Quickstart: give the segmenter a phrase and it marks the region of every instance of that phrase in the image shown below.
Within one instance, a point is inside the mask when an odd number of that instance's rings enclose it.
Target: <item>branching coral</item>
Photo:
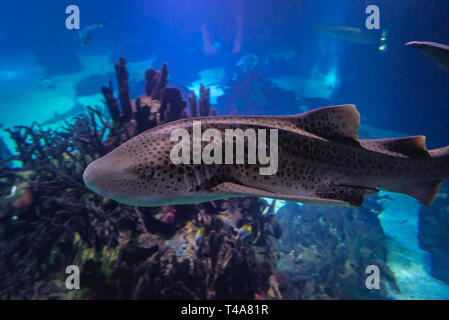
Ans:
[[[102,92],[105,99],[105,102],[114,121],[121,130],[121,140],[126,140],[133,136],[153,127],[188,116],[185,109],[186,103],[183,99],[179,89],[166,87],[167,83],[168,71],[167,65],[164,63],[160,72],[150,68],[145,75],[145,95],[138,97],[131,101],[129,90],[128,77],[128,73],[126,69],[126,62],[123,57],[115,66],[119,88],[119,104],[114,95],[111,81],[108,87],[102,87]],[[117,135],[111,135],[111,139],[117,138]]]
[[[4,229],[0,234],[1,258],[0,267],[4,276],[1,280],[1,296],[10,298],[19,294],[23,298],[29,298],[34,295],[33,283],[47,278],[49,274],[62,273],[66,265],[70,264],[75,251],[72,242],[74,232],[81,234],[87,246],[93,246],[97,249],[104,246],[114,246],[118,232],[116,223],[112,217],[114,210],[104,210],[102,200],[87,192],[83,184],[82,175],[85,167],[89,162],[105,153],[105,148],[102,142],[110,125],[97,110],[90,108],[87,114],[76,118],[61,131],[45,130],[35,123],[30,127],[18,126],[8,130],[17,147],[16,161],[20,161],[23,166],[19,169],[2,167],[2,177],[6,178],[2,190],[16,190],[13,195],[8,195],[3,208]]]

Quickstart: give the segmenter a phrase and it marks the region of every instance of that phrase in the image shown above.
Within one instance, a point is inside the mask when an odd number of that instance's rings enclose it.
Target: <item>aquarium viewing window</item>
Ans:
[[[449,246],[449,185],[448,82],[449,62],[449,2],[442,0],[361,1],[357,0],[199,0],[35,1],[3,2],[0,17],[0,300],[145,300],[145,312],[161,311],[168,318],[278,318],[284,311],[298,316],[311,300],[332,300],[332,310],[363,300],[407,300],[411,309],[415,300],[447,300],[449,296]]]

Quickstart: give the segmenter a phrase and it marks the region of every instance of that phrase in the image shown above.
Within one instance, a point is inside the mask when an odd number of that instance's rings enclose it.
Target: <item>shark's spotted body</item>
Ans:
[[[84,181],[89,188],[102,195],[130,205],[143,206],[196,203],[232,197],[247,196],[269,197],[320,205],[336,205],[361,206],[366,193],[376,192],[378,188],[408,194],[429,205],[432,201],[441,182],[449,176],[449,148],[426,151],[425,138],[421,136],[397,139],[375,140],[357,140],[360,117],[354,105],[320,108],[297,116],[229,117],[207,117],[194,119],[201,122],[203,129],[214,128],[222,132],[226,129],[278,129],[278,170],[275,175],[265,176],[259,174],[259,165],[208,165],[204,164],[188,165],[174,165],[170,159],[170,151],[176,142],[170,141],[171,131],[182,127],[192,133],[193,119],[184,119],[151,129],[131,139],[110,153],[90,164],[85,170]]]

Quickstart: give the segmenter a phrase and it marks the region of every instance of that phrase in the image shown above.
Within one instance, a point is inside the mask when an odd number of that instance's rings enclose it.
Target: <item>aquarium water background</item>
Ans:
[[[408,135],[426,135],[428,149],[449,145],[449,74],[429,58],[404,44],[410,41],[431,41],[449,44],[449,29],[447,24],[449,2],[433,0],[362,1],[350,0],[257,0],[209,0],[49,1],[4,2],[0,9],[0,121],[2,129],[41,123],[45,129],[60,129],[73,117],[86,111],[86,106],[96,106],[108,116],[101,90],[111,79],[113,87],[118,89],[113,66],[121,56],[126,58],[132,100],[143,93],[145,69],[158,68],[166,61],[169,69],[169,86],[180,88],[185,100],[191,90],[199,97],[201,84],[210,89],[210,100],[218,115],[263,115],[296,114],[327,105],[355,104],[362,116],[361,136],[365,138],[398,137]],[[426,208],[410,197],[384,192],[374,196],[360,209],[380,224],[386,265],[399,290],[394,290],[387,284],[387,299],[445,299],[449,297],[449,278],[445,269],[449,261],[449,212],[448,188],[444,184],[432,207]],[[279,241],[277,269],[292,277],[297,273],[301,281],[288,280],[297,292],[308,290],[306,284],[320,286],[330,298],[370,298],[359,294],[334,296],[333,280],[319,281],[321,269],[333,267],[319,264],[321,259],[307,258],[305,248],[312,251],[314,241],[321,241],[317,235],[305,232],[295,237],[281,237]],[[359,28],[370,37],[383,40],[368,45],[334,37],[319,31],[319,27],[344,25]],[[332,207],[316,208],[276,201],[275,215],[311,215],[318,220],[336,210]],[[15,238],[13,223],[27,223],[26,216],[17,209],[17,214],[10,210],[0,213],[3,233],[9,238]],[[73,4],[80,8],[81,30],[66,30],[66,7]],[[380,30],[367,31],[365,27],[366,9],[371,4],[380,8]],[[17,154],[17,147],[7,131],[1,131],[1,157],[7,161],[11,153]],[[311,244],[294,249],[298,236],[308,238]],[[2,185],[3,201],[14,194],[11,186]],[[301,278],[307,263],[314,266],[314,271]],[[20,161],[8,161],[8,167],[20,168]],[[22,298],[20,290],[13,295],[1,295],[7,297]],[[289,224],[280,216],[281,226],[288,228]],[[324,296],[310,294],[307,298],[319,298]],[[305,297],[297,293],[288,298]],[[45,282],[45,276],[39,274],[38,279]],[[364,269],[358,275],[364,279]],[[90,32],[84,29],[95,25]],[[3,246],[8,243],[3,235]]]

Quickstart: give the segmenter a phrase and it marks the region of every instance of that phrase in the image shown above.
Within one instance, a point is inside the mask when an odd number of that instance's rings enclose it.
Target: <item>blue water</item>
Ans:
[[[226,0],[163,0],[29,1],[3,3],[0,10],[0,121],[3,129],[47,121],[47,128],[57,129],[63,125],[64,113],[68,112],[67,119],[82,111],[85,105],[104,106],[100,88],[111,80],[117,89],[113,65],[121,56],[127,58],[132,99],[142,94],[145,70],[151,67],[158,69],[166,61],[169,69],[169,85],[179,87],[185,98],[192,89],[198,96],[201,84],[211,89],[211,101],[219,115],[236,114],[280,115],[295,114],[326,105],[356,104],[362,118],[361,134],[365,138],[398,137],[408,135],[425,135],[428,149],[449,145],[449,73],[432,60],[415,49],[404,45],[410,41],[431,41],[449,44],[449,31],[447,24],[449,2],[442,0],[378,0],[374,3],[380,8],[380,31],[370,31],[365,28],[366,8],[372,1],[346,0]],[[387,265],[393,273],[402,293],[390,292],[389,298],[406,299],[444,299],[449,297],[449,278],[443,275],[439,266],[449,264],[449,248],[443,240],[430,241],[432,233],[425,230],[426,241],[422,237],[422,215],[427,213],[417,201],[406,196],[389,194],[395,201],[378,200],[381,212],[378,218],[386,237]],[[370,36],[385,29],[386,41],[372,44],[353,43],[318,32],[315,27],[343,25],[359,29]],[[85,46],[78,30],[68,30],[65,25],[67,5],[76,4],[80,10],[80,27],[96,26]],[[429,209],[444,222],[441,227],[447,223],[447,186],[443,186],[435,204]],[[1,156],[5,161],[16,148],[8,133],[2,132]],[[447,235],[436,222],[433,230],[441,240]],[[252,65],[243,60],[249,54],[256,56],[258,61]]]

